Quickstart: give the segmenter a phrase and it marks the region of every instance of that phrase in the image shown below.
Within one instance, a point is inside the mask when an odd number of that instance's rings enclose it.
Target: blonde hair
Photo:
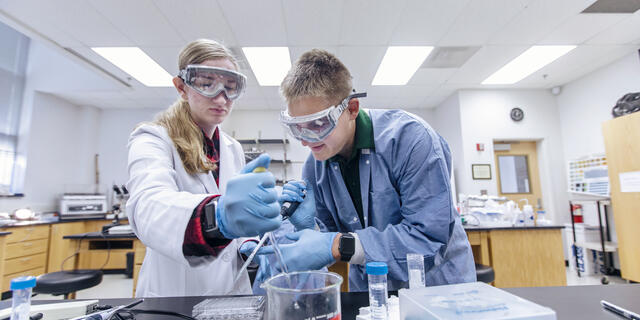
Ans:
[[[156,116],[154,123],[165,128],[173,142],[179,154],[185,169],[189,174],[205,173],[216,169],[217,164],[213,163],[209,161],[203,149],[204,140],[202,131],[196,124],[192,118],[188,101],[179,98],[169,108]],[[200,64],[208,60],[223,59],[227,59],[231,61],[237,69],[238,65],[237,61],[229,49],[215,41],[207,39],[198,39],[186,45],[179,54],[178,63],[179,70],[183,69],[190,64]]]
[[[281,84],[281,92],[287,102],[298,97],[309,96],[321,97],[326,99],[329,103],[336,103],[347,97],[352,92],[352,76],[344,64],[334,55],[324,50],[318,49],[313,49],[306,52],[297,60],[284,79]]]

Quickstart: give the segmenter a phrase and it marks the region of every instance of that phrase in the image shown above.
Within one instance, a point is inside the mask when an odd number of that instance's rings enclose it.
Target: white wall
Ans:
[[[127,144],[129,136],[133,130],[139,123],[153,120],[155,115],[165,109],[102,109],[100,114],[99,133],[99,166],[102,183],[110,186],[114,183],[120,185],[124,184],[128,181],[127,160]]]
[[[611,64],[589,74],[564,86],[562,92],[557,98],[565,155],[567,160],[598,153],[604,153],[604,143],[601,128],[601,123],[612,118],[611,111],[617,100],[627,93],[640,91],[640,59],[637,53],[633,53]]]
[[[535,140],[539,142],[538,151],[541,183],[543,191],[543,205],[550,214],[550,218],[560,223],[566,210],[566,187],[561,135],[555,98],[546,90],[463,90],[450,97],[435,109],[435,128],[448,142],[452,150],[458,192],[468,194],[480,194],[480,190],[487,190],[489,194],[497,195],[497,187],[493,148],[493,140]],[[472,180],[471,165],[477,163],[491,164],[493,180]],[[513,107],[520,107],[526,113],[522,122],[513,122],[508,114]],[[476,143],[484,143],[485,151],[476,151]]]
[[[457,93],[454,93],[433,110],[433,121],[429,123],[448,143],[451,151],[453,172],[456,192],[461,193],[460,185],[462,181],[460,179],[464,165],[464,154],[462,146],[462,137],[460,111],[459,97]],[[453,198],[457,200],[457,195]]]
[[[98,128],[99,111],[91,107],[80,107],[46,93],[34,92],[33,97],[33,108],[27,153],[26,173],[24,187],[24,198],[0,198],[0,210],[9,212],[21,207],[29,207],[37,211],[46,211],[57,210],[57,200],[64,191],[73,191],[94,183],[94,156],[98,151]]]

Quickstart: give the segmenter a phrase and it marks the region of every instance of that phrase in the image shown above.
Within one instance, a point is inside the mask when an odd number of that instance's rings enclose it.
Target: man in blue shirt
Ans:
[[[340,260],[351,263],[349,282],[351,291],[367,291],[367,281],[364,265],[372,261],[384,262],[389,266],[388,287],[392,291],[407,286],[408,279],[406,257],[409,252],[424,255],[427,286],[476,281],[475,268],[469,243],[452,201],[450,186],[451,159],[448,144],[427,123],[412,114],[399,110],[367,110],[360,108],[359,98],[367,93],[353,93],[350,72],[333,54],[315,49],[303,54],[284,79],[281,88],[288,105],[281,115],[280,120],[295,138],[310,149],[311,153],[303,168],[303,182],[291,182],[285,185],[280,201],[302,201],[290,219],[297,231],[286,236],[294,243],[280,245],[282,254],[289,271],[319,269]],[[261,254],[273,252],[273,247],[261,248]]]

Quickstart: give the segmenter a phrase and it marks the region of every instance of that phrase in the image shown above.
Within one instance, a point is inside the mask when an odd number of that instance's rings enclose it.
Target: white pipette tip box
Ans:
[[[557,320],[556,313],[552,309],[537,304],[502,290],[481,282],[468,283],[412,289],[399,289],[399,298],[400,319],[406,320],[417,319],[425,320],[456,319],[474,320],[485,319],[507,320],[514,319]]]

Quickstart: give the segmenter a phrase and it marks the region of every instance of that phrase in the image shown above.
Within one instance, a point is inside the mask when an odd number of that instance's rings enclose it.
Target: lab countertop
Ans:
[[[572,286],[566,287],[544,287],[510,288],[503,290],[552,309],[557,313],[557,319],[609,319],[614,320],[620,318],[610,312],[603,310],[600,304],[600,300],[605,300],[636,313],[640,313],[640,306],[636,301],[640,294],[640,284],[622,284],[617,285]],[[144,302],[135,308],[150,310],[166,310],[178,312],[187,315],[191,315],[192,307],[207,297],[171,297],[167,298],[145,298]],[[359,292],[357,293],[341,293],[342,319],[348,320],[355,319],[360,307],[368,306],[368,292]],[[100,304],[120,305],[132,303],[135,299],[130,298],[126,299],[100,299]],[[160,319],[175,320],[176,318],[163,317],[155,315],[140,315],[135,319]],[[11,300],[0,301],[0,308],[10,307]],[[33,303],[50,303],[55,301],[36,301]]]
[[[463,226],[466,231],[478,231],[501,230],[531,230],[554,229],[561,229],[565,227],[560,225],[544,226],[521,226],[513,227],[509,226],[501,227],[503,226],[498,227],[482,226],[472,226],[466,225],[468,226]]]
[[[45,225],[63,223],[69,223],[83,221],[104,220],[102,221],[109,222],[114,219],[98,218],[89,218],[66,220],[61,220],[57,219],[35,220],[24,220],[20,221],[14,220],[8,220],[11,222],[4,222],[0,219],[0,228],[4,228],[21,227],[28,226]],[[122,220],[127,220],[125,219],[119,219]]]
[[[119,239],[138,239],[134,233],[122,234],[110,234],[98,232],[87,232],[89,233],[84,233],[64,236],[63,239]]]

